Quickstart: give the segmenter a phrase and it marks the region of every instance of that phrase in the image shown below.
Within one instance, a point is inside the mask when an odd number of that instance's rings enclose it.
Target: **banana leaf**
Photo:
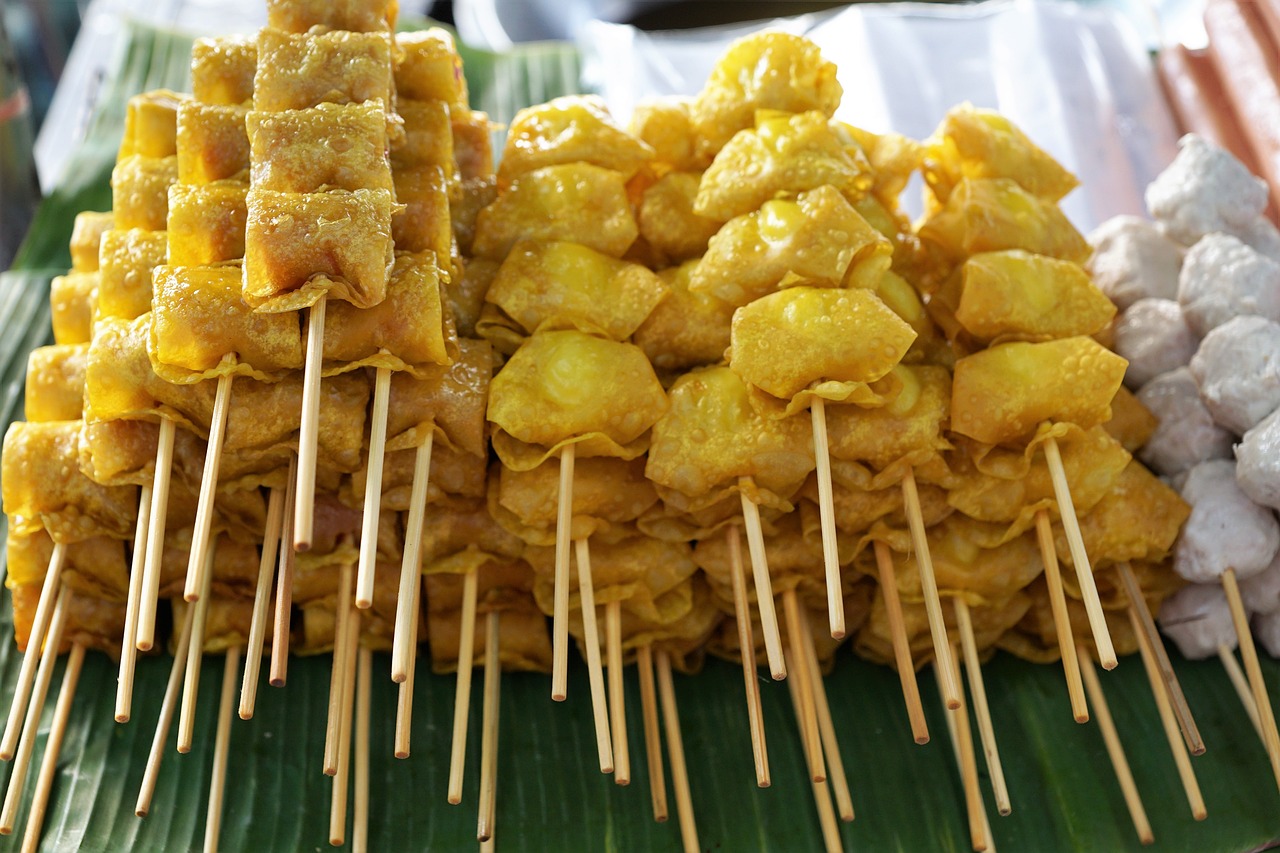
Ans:
[[[53,782],[40,849],[51,851],[176,851],[202,848],[223,659],[207,656],[201,674],[195,747],[185,756],[168,747],[150,816],[140,820],[132,812],[172,658],[163,653],[139,660],[132,722],[113,722],[116,664],[93,653],[86,662]],[[652,820],[635,672],[626,675],[633,783],[624,788],[597,772],[585,667],[574,663],[567,703],[551,703],[546,677],[521,674],[502,676],[496,840],[500,850],[679,850],[674,798],[670,823]],[[1154,831],[1156,851],[1246,851],[1280,840],[1280,796],[1263,750],[1218,662],[1174,662],[1209,751],[1193,761],[1210,817],[1201,823],[1191,817],[1140,661],[1130,657],[1101,679]],[[996,848],[1025,851],[1139,849],[1139,844],[1097,726],[1073,723],[1059,667],[1031,665],[1000,653],[983,668],[1013,806],[1010,817],[996,815],[985,770],[980,773]],[[970,849],[962,788],[936,689],[925,673],[920,680],[933,741],[921,747],[913,744],[895,674],[842,651],[826,684],[858,818],[840,829],[847,850],[962,851]],[[823,842],[786,687],[764,681],[762,695],[773,785],[756,788],[740,668],[714,659],[696,676],[676,676],[675,688],[700,842],[704,850],[820,850]],[[159,86],[185,88],[190,37],[132,24],[127,46],[96,100],[93,119],[62,184],[48,196],[14,270],[0,277],[0,419],[19,417],[26,352],[49,339],[48,282],[70,262],[66,245],[76,211],[109,206],[109,175],[128,94]],[[221,845],[224,850],[313,851],[326,850],[331,780],[321,774],[329,659],[293,659],[286,689],[262,688],[253,721],[233,720]],[[386,656],[375,657],[372,697],[370,850],[470,850],[475,843],[481,683],[476,673],[463,804],[445,803],[454,680],[419,670],[413,718],[413,754],[405,761],[391,757],[396,695]],[[502,55],[467,52],[467,72],[476,104],[503,121],[521,105],[575,89],[578,55],[568,46],[543,45]],[[20,659],[12,642],[0,643],[0,707],[7,707]],[[1280,695],[1280,665],[1263,659],[1274,702]],[[27,813],[23,806],[16,838],[0,839],[0,851],[16,850]],[[11,630],[8,596],[0,604],[0,635]],[[42,717],[39,757],[55,703],[51,698]]]

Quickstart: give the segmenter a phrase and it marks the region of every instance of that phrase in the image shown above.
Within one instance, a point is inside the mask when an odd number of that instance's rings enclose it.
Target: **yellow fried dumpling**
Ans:
[[[257,310],[274,312],[291,311],[310,306],[324,294],[365,308],[376,304],[384,298],[388,271],[393,261],[391,218],[396,207],[391,192],[385,189],[336,190],[312,193],[283,192],[254,188],[248,192],[243,291],[245,301]]]
[[[797,114],[758,112],[755,128],[736,133],[719,152],[703,175],[693,210],[698,214],[721,222],[754,211],[770,199],[793,196],[801,192],[830,185],[852,200],[866,194],[872,187],[871,167],[859,148],[844,145],[822,112],[815,110]]]
[[[701,256],[706,250],[709,242],[722,225],[722,221],[699,215],[693,211],[694,200],[697,195],[700,177],[696,172],[672,171],[667,173],[645,189],[637,213],[637,219],[641,236],[665,264],[669,265]]]
[[[60,582],[78,593],[120,601],[126,600],[129,584],[129,573],[123,541],[103,536],[97,536],[66,545]],[[38,530],[28,533],[9,532],[6,543],[6,587],[10,589],[29,584],[42,585],[52,556],[54,542],[44,530]]]
[[[391,150],[390,159],[394,169],[401,170],[436,166],[445,170],[451,185],[460,179],[454,155],[451,114],[447,104],[439,100],[410,100],[399,96],[396,107],[404,123],[405,137],[403,143]]]
[[[484,112],[457,107],[452,107],[450,115],[454,154],[460,177],[465,181],[472,179],[482,179],[497,186],[494,172],[494,154],[491,134],[497,127]]]
[[[184,101],[178,109],[176,138],[179,182],[183,184],[201,184],[226,179],[246,180],[250,163],[250,147],[246,124],[247,108],[241,105],[205,104],[198,101]]]
[[[519,175],[498,198],[478,213],[472,250],[474,255],[501,260],[519,239],[576,242],[613,257],[622,257],[639,234],[628,199],[624,176],[617,171],[585,163],[569,163],[544,167]]]
[[[87,344],[41,346],[33,350],[28,355],[24,400],[25,418],[31,422],[81,419],[82,414],[84,383],[89,348]]]
[[[654,154],[647,144],[629,134],[615,123],[602,98],[589,95],[569,95],[521,110],[511,122],[498,171],[499,186],[504,187],[520,175],[541,167],[578,162],[588,163],[619,172],[628,180]]]
[[[798,284],[832,287],[873,287],[892,262],[892,244],[861,217],[835,188],[824,187],[801,194],[795,201],[779,199],[768,201],[757,211],[732,219],[713,237],[690,282],[690,292],[707,293],[738,307],[782,287]]]
[[[180,385],[163,381],[155,374],[148,353],[148,337],[151,325],[151,314],[145,314],[133,320],[102,318],[96,325],[85,372],[84,423],[91,424],[120,419],[154,420],[160,416],[168,417],[198,433],[207,434],[208,416],[212,411],[212,382]]]
[[[679,97],[643,98],[633,110],[628,128],[631,135],[649,145],[654,151],[653,163],[662,168],[689,171],[700,171],[710,162],[710,157],[702,158],[698,155],[690,115],[691,100]]]
[[[259,33],[257,44],[258,59],[252,94],[254,109],[266,112],[301,109],[326,102],[343,104],[379,100],[388,108],[392,103],[392,84],[391,39],[389,33],[359,33],[340,30],[312,33],[290,33],[266,26]]]
[[[191,61],[192,89],[195,100],[205,104],[240,105],[252,99],[254,79],[257,63],[257,48],[256,39],[240,36],[197,38],[193,44]]]
[[[176,131],[177,115],[181,105],[189,96],[171,91],[161,89],[135,95],[127,101],[124,132],[116,159],[123,159],[135,155],[151,158],[165,158],[177,154]]]
[[[262,379],[277,378],[287,371],[301,369],[303,361],[302,332],[297,314],[256,313],[242,300],[240,267],[234,264],[196,267],[158,266],[154,277],[155,293],[150,322],[148,348],[153,369],[168,382],[189,383],[224,374],[246,376]]]
[[[392,235],[396,250],[433,253],[452,275],[452,236],[448,181],[446,174],[440,166],[428,166],[414,169],[397,171],[393,175],[395,200],[399,209],[392,216]]]
[[[359,103],[320,103],[313,107],[272,111],[253,110],[247,114],[246,125],[251,147],[251,180],[254,188],[284,192],[309,193],[329,189],[392,189],[391,171],[386,154],[388,143],[384,104],[376,99]]]
[[[679,378],[670,389],[670,410],[654,425],[646,473],[654,483],[693,499],[711,495],[719,488],[738,488],[740,478],[749,478],[754,489],[767,491],[786,500],[798,489],[814,466],[811,429],[808,418],[766,419],[750,403],[747,385],[728,367],[713,367],[694,371]]]
[[[945,203],[956,186],[965,178],[1005,178],[1013,180],[1028,192],[1054,203],[1078,186],[1079,181],[1052,157],[1037,146],[1006,117],[992,110],[980,109],[966,103],[951,109],[928,142],[924,171],[927,183],[938,200]]]
[[[1088,274],[1077,264],[1019,250],[973,254],[962,266],[957,280],[960,286],[955,312],[956,321],[979,343],[1008,339],[1037,340],[1095,334],[1109,324],[1117,312],[1114,303],[1093,284]],[[945,300],[951,295],[945,286],[939,297]]]
[[[116,317],[132,319],[150,310],[152,298],[152,271],[156,266],[165,263],[167,255],[167,239],[165,231],[146,230],[140,228],[116,229],[103,233],[100,252],[100,275],[96,308],[98,316]]]
[[[1112,418],[1102,425],[1129,452],[1134,453],[1146,443],[1154,433],[1159,424],[1159,420],[1138,398],[1132,391],[1122,385],[1111,402]]]
[[[491,382],[488,418],[494,426],[493,447],[506,466],[527,470],[557,453],[564,444],[575,443],[577,453],[584,456],[603,455],[629,459],[642,454],[648,446],[646,433],[668,407],[667,397],[643,352],[635,345],[602,339],[576,331],[546,331],[528,338]]]
[[[359,308],[344,302],[336,302],[328,307],[323,340],[324,375],[332,375],[364,367],[374,367],[420,374],[431,365],[447,364],[451,359],[449,350],[457,345],[452,329],[446,327],[441,292],[443,275],[433,254],[399,252],[389,277],[385,298],[373,307]]]
[[[115,229],[138,229],[160,231],[165,230],[168,211],[168,188],[177,181],[178,164],[176,155],[160,158],[147,157],[135,154],[117,162],[111,176],[114,222]]]
[[[659,499],[656,492],[644,475],[645,459],[626,460],[608,457],[586,457],[575,462],[571,538],[583,538],[612,527],[633,522]],[[497,477],[489,492],[490,511],[499,523],[528,543],[538,545],[554,545],[558,508],[559,457],[552,457],[533,469],[521,471],[498,465]]]
[[[870,164],[873,183],[871,192],[884,204],[896,208],[898,198],[907,185],[915,171],[920,167],[924,154],[924,148],[921,143],[896,133],[875,134],[855,126],[840,122],[834,126],[837,132],[848,136],[850,141],[860,150]]]
[[[168,263],[177,266],[207,265],[242,258],[245,250],[248,184],[242,181],[224,180],[205,184],[175,183],[169,190],[168,245]]]
[[[1052,421],[1074,424],[1087,430],[1112,418],[1110,404],[1124,376],[1128,362],[1087,337],[1074,337],[1040,343],[1015,342],[1000,344],[958,360],[954,372],[951,429],[987,444],[1018,442],[1030,436],[1041,422]]]
[[[803,37],[775,31],[766,31],[747,36],[733,43],[717,62],[701,92],[694,99],[690,112],[700,154],[712,158],[738,130],[752,127],[757,110],[781,110],[791,112],[818,110],[828,116],[833,115],[840,102],[843,90],[837,79],[837,66],[823,58],[817,45]]]
[[[689,292],[689,281],[699,261],[694,260],[662,271],[659,276],[668,288],[668,294],[654,309],[634,333],[633,340],[646,354],[659,371],[684,370],[721,361],[731,341],[731,325],[735,307],[709,294]]]
[[[829,452],[833,460],[864,462],[876,471],[884,470],[902,460],[907,460],[912,466],[921,464],[929,457],[950,446],[942,433],[948,421],[951,398],[951,375],[947,369],[934,366],[899,366],[893,368],[901,386],[897,395],[883,406],[870,408],[841,405],[827,406],[826,413]]]
[[[4,512],[9,515],[11,532],[32,533],[43,527],[56,542],[71,543],[102,535],[123,540],[131,535],[136,519],[137,500],[136,489],[129,487],[106,487],[95,483],[79,472],[78,461],[79,420],[36,423],[18,421],[11,424],[4,437],[2,482]]]
[[[501,351],[512,352],[526,336],[543,329],[574,329],[616,340],[627,340],[668,292],[657,275],[641,265],[620,260],[573,242],[538,242],[527,240],[516,243],[498,270],[484,299],[497,310],[476,325],[480,334],[495,341]]]
[[[278,382],[236,381],[234,394],[237,403],[229,408],[224,449],[263,452],[297,448],[303,388],[302,373],[296,370]],[[326,470],[348,473],[358,470],[363,464],[364,425],[370,396],[370,384],[364,373],[357,371],[322,379],[318,431],[318,458]],[[213,383],[200,383],[191,387],[200,388]]]
[[[919,228],[920,239],[954,261],[976,253],[1012,249],[1020,249],[1082,264],[1091,252],[1087,242],[1054,203],[1030,193],[1013,180],[1006,178],[964,178],[955,187],[943,207],[932,213]]]
[[[466,80],[462,68],[462,62],[450,32],[439,27],[433,27],[423,31],[398,33],[395,38],[395,84],[398,97],[421,101],[440,101],[452,107],[465,107],[468,100]]]
[[[947,499],[951,506],[970,517],[984,521],[1014,524],[1013,534],[1031,527],[1036,511],[1045,510],[1056,516],[1058,509],[1051,473],[1039,445],[1050,430],[1042,430],[1024,449],[976,446],[962,439],[958,443],[959,451],[950,457],[951,474]],[[1081,513],[1087,512],[1113,488],[1117,479],[1130,463],[1131,455],[1100,426],[1085,430],[1064,424],[1054,424],[1053,429],[1076,510]]]
[[[1094,563],[1131,561],[1158,563],[1170,555],[1181,526],[1190,515],[1190,507],[1178,494],[1134,459],[1113,483],[1112,489],[1086,513],[1078,518],[1086,551]],[[1070,556],[1063,537],[1059,543],[1059,553]]]
[[[82,211],[75,216],[73,231],[69,244],[72,261],[72,272],[78,273],[98,271],[99,267],[99,249],[102,235],[114,227],[113,212]]]
[[[62,344],[87,343],[91,339],[100,277],[99,272],[73,272],[52,279],[50,292],[51,320],[55,343]]]
[[[391,451],[420,447],[430,431],[436,445],[487,458],[488,436],[485,413],[494,365],[494,354],[486,341],[458,339],[458,357],[446,365],[425,366],[415,374],[407,371],[393,372],[389,395],[387,430],[387,449]]]
[[[787,414],[805,406],[808,399],[793,400],[806,390],[825,399],[875,405],[885,401],[870,385],[890,373],[915,340],[915,332],[868,289],[793,287],[762,297],[736,310],[732,327],[732,343],[727,356],[729,365],[747,384],[785,402]]]

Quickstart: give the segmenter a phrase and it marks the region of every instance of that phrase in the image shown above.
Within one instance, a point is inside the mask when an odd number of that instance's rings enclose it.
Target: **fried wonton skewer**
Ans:
[[[975,638],[973,623],[967,602],[962,597],[956,596],[953,601],[961,642],[964,666],[967,674],[976,719],[998,812],[1003,816],[1010,814],[1012,810],[992,721]]]

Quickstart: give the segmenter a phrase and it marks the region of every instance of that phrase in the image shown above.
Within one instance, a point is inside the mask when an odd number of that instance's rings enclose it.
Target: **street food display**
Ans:
[[[129,720],[137,654],[169,645],[174,661],[136,811],[150,811],[173,718],[180,753],[191,749],[202,658],[225,655],[204,847],[217,850],[238,678],[240,718],[252,718],[259,682],[285,686],[290,654],[332,655],[323,767],[333,780],[328,841],[367,847],[370,785],[370,686],[385,651],[398,692],[393,754],[409,760],[417,655],[425,641],[433,671],[456,674],[447,802],[462,802],[474,667],[483,669],[477,840],[494,844],[502,672],[549,673],[552,700],[565,701],[571,637],[586,662],[598,768],[623,786],[632,780],[624,667],[636,663],[653,817],[666,821],[669,769],[683,849],[700,849],[688,768],[738,744],[683,744],[672,672],[696,675],[707,652],[741,664],[757,786],[772,785],[759,665],[787,683],[823,840],[834,851],[855,811],[838,738],[858,735],[827,693],[824,671],[846,651],[895,667],[914,740],[929,742],[917,671],[934,670],[957,760],[973,849],[992,847],[976,753],[981,752],[997,812],[1013,810],[982,677],[995,650],[1063,666],[1072,717],[1097,722],[1141,841],[1151,833],[1096,671],[1139,651],[1194,814],[1205,811],[1186,758],[1205,749],[1156,627],[1157,617],[1186,656],[1230,655],[1248,603],[1264,646],[1280,645],[1280,473],[1277,469],[1280,239],[1266,218],[1267,188],[1227,153],[1193,135],[1147,196],[1156,225],[1128,216],[1084,238],[1058,206],[1078,180],[1002,115],[965,104],[950,110],[928,140],[872,133],[833,119],[842,94],[835,67],[808,39],[770,30],[735,42],[695,98],[646,100],[625,125],[595,96],[567,96],[520,112],[495,157],[487,116],[470,108],[460,53],[444,30],[396,34],[396,3],[268,0],[267,26],[254,37],[196,40],[190,95],[158,90],[130,99],[109,212],[79,215],[71,242],[72,269],[50,288],[55,343],[30,353],[25,418],[5,434],[2,481],[15,637],[24,654],[0,758],[16,758],[0,829],[12,832],[57,655],[70,651],[55,726],[64,726],[87,649],[120,658],[116,720]],[[1280,782],[1280,742],[1246,627],[1241,635],[1255,716]],[[924,182],[924,216],[912,223],[899,199],[915,174]],[[38,841],[48,787],[38,787],[27,837]]]

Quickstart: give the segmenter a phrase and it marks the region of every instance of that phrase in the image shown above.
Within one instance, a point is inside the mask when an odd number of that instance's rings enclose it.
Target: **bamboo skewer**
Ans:
[[[392,665],[392,681],[399,683],[407,682],[415,664],[417,649],[417,613],[420,587],[422,531],[427,499],[434,434],[428,430],[425,440],[416,450],[410,502],[407,518],[393,640]]]
[[[1142,648],[1151,651],[1156,668],[1156,674],[1163,684],[1166,696],[1188,750],[1195,756],[1205,753],[1205,745],[1199,732],[1180,684],[1144,596],[1128,563],[1118,563],[1117,570],[1131,605],[1131,617]]]
[[[801,633],[801,648],[812,685],[818,728],[829,771],[828,777],[835,800],[840,819],[851,823],[855,818],[854,808],[827,694],[813,641],[812,631]]]
[[[486,643],[484,665],[484,685],[481,754],[481,773],[477,827],[477,839],[483,842],[492,840],[496,815],[497,764],[500,711],[501,668],[500,663],[500,614],[497,610],[488,612],[486,620]]]
[[[817,782],[809,780],[814,797],[825,848],[828,853],[836,853],[843,849],[830,790],[826,781]],[[802,707],[803,701],[798,678],[787,679],[788,689],[797,723],[800,730],[802,741],[809,737],[808,727]],[[797,665],[804,666],[804,661],[796,661]]]
[[[136,631],[135,646],[140,651],[149,651],[154,645],[156,613],[167,518],[173,451],[176,429],[174,421],[165,417],[160,419],[149,514],[149,527],[146,539],[145,557]]]
[[[337,761],[332,773],[326,773],[334,777],[331,806],[330,840],[332,845],[340,846],[345,838],[347,797],[351,782],[352,742],[358,654],[364,652],[359,643],[360,633],[361,611],[351,606],[347,625],[348,637],[343,667],[342,702],[337,750]]]
[[[274,687],[283,687],[286,681],[290,640],[294,560],[296,551],[287,544],[287,533],[293,529],[296,506],[296,475],[297,457],[292,455],[289,462],[280,527],[272,644],[269,683]]]
[[[242,648],[237,644],[228,648],[224,665],[224,674],[219,705],[209,797],[207,809],[204,848],[207,853],[214,853],[218,850],[229,749],[233,705],[235,697],[235,685]]]
[[[745,570],[743,565],[739,530],[736,525],[729,525],[726,529],[735,609],[749,723],[752,739],[752,746],[758,787],[769,787],[771,783],[766,739],[763,724],[763,716],[757,672],[753,626],[746,591]]]
[[[630,785],[631,778],[629,744],[627,729],[621,631],[621,601],[614,600],[607,603],[605,610],[610,722],[615,764],[615,783],[622,786]]]
[[[818,726],[811,673],[805,662],[802,633],[809,629],[801,614],[795,589],[791,587],[782,594],[787,623],[787,632],[790,657],[793,662],[792,673],[796,677],[800,712],[802,720],[801,730],[805,754],[811,781],[816,782],[825,782],[827,775]]]
[[[464,576],[464,582],[455,695],[447,802],[455,805],[461,802],[470,706],[470,698],[474,661],[474,645],[476,624],[477,590],[477,570],[473,567]]]
[[[989,707],[969,607],[962,597],[956,597],[953,601],[961,640],[964,663],[969,683],[969,689],[988,771],[998,812],[1003,816],[1009,815],[1012,810]]]
[[[139,504],[130,570],[125,622],[122,638],[115,713],[115,721],[121,723],[128,722],[131,716],[132,697],[136,663],[137,622],[151,506],[151,486],[143,486],[140,490]]]
[[[649,785],[655,822],[666,822],[669,816],[662,751],[662,746],[654,676],[652,644],[644,644],[637,649],[637,662],[644,729]]]
[[[338,750],[343,709],[343,694],[345,679],[346,648],[348,641],[348,625],[354,615],[351,606],[353,575],[351,565],[344,564],[341,569],[335,608],[335,628],[326,719],[326,731],[323,768],[324,775],[333,775],[337,772],[338,760]]]
[[[837,535],[834,514],[834,499],[824,398],[816,395],[811,400],[811,416],[815,455],[825,575],[831,636],[836,639],[842,639],[846,633],[846,623],[838,551]]]
[[[352,844],[353,853],[365,853],[368,849],[370,778],[370,726],[371,704],[372,650],[367,647],[361,647],[359,655],[359,661],[356,702],[354,821]]]
[[[391,371],[387,368],[380,367],[375,370],[375,377],[364,500],[362,511],[362,528],[356,584],[355,605],[358,609],[368,609],[372,606],[376,569],[378,539],[382,493]]]
[[[939,672],[943,699],[947,709],[958,709],[962,703],[950,643],[942,610],[915,479],[912,469],[908,468],[902,482],[904,505],[921,580],[922,590],[935,656],[941,665]]]
[[[193,608],[190,642],[187,651],[177,742],[177,751],[184,754],[190,751],[193,742],[195,717],[209,601],[209,591],[217,546],[206,549],[205,564],[201,593]]]
[[[212,570],[212,566],[204,559],[205,552],[212,549],[211,536],[222,450],[229,410],[233,380],[231,374],[219,377],[211,422],[192,538],[184,596],[187,602],[196,602],[205,587],[203,573]]]
[[[314,532],[314,509],[323,344],[327,296],[323,295],[309,308],[300,425],[297,474],[294,511],[293,550],[300,552],[310,551]]]
[[[700,851],[681,732],[672,676],[671,662],[667,651],[659,649],[656,654],[659,694],[663,715],[682,842],[685,853]]]
[[[1167,686],[1160,674],[1156,655],[1141,625],[1141,618],[1135,606],[1131,605],[1128,610],[1131,623],[1138,640],[1139,649],[1163,727],[1194,819],[1203,821],[1208,815],[1194,770],[1191,765],[1189,752],[1180,732],[1167,690]]]
[[[135,808],[135,814],[139,817],[146,817],[155,789],[167,739],[177,707],[193,630],[194,618],[194,608],[188,608],[182,623],[161,708]]]
[[[1218,655],[1239,698],[1260,740],[1265,747],[1266,739],[1262,729],[1253,695],[1246,677],[1232,650],[1224,645],[1218,645]]]
[[[597,624],[588,540],[582,537],[574,540],[579,582],[579,590],[590,687],[600,770],[607,774],[614,772],[615,767],[600,650],[600,638]]]
[[[1238,637],[1240,652],[1251,687],[1266,750],[1276,782],[1280,786],[1280,736],[1255,647],[1246,612],[1241,598],[1235,570],[1229,567],[1223,574],[1222,582]]]
[[[1115,725],[1091,658],[1085,648],[1079,647],[1078,653],[1082,660],[1082,671],[1089,700],[1094,707],[1094,712],[1118,781],[1137,834],[1141,843],[1147,845],[1154,842],[1154,836]]]
[[[409,758],[411,734],[414,684],[416,666],[411,658],[406,680],[399,685],[397,701],[397,711],[394,746],[394,756],[398,759]],[[417,638],[420,614],[418,607],[415,603],[411,620],[411,635]],[[412,592],[415,602],[419,599],[420,586],[415,584]]]
[[[985,815],[985,808],[978,778],[970,724],[967,708],[962,702],[959,708],[947,708],[944,701],[944,711],[956,761],[960,772],[965,798],[971,845],[974,851],[986,851],[992,848],[990,828]],[[942,675],[939,671],[939,664],[935,659],[933,667],[941,695],[942,685]],[[958,673],[953,673],[953,677],[959,682]]]
[[[1047,586],[1073,717],[1077,723],[1086,723],[1089,718],[1088,705],[1085,698],[1080,666],[1065,596],[1050,520],[1046,510],[1039,510],[1035,517],[1038,544],[1041,552]]]
[[[879,575],[881,591],[884,597],[895,660],[914,740],[921,745],[929,743],[929,733],[920,694],[896,582],[896,574],[890,549],[884,542],[876,540],[873,544]]]
[[[555,701],[565,701],[567,694],[569,581],[570,548],[572,520],[572,492],[576,453],[574,444],[570,443],[562,448],[560,456],[559,483],[554,572],[553,633],[553,665],[551,698]]]
[[[1051,436],[1044,443],[1043,448],[1062,522],[1078,581],[1082,601],[1086,609],[1095,645],[1098,651],[1100,664],[1106,671],[1117,667],[1117,660],[1090,563],[1085,548],[1060,452],[1056,439]]]
[[[770,672],[774,680],[786,679],[787,669],[782,650],[781,641],[758,506],[746,495],[744,477],[739,484],[743,517],[757,598],[757,604]]]
[[[28,703],[26,722],[22,729],[0,816],[0,834],[12,834],[15,825],[23,791],[36,743],[40,719],[47,697],[66,621],[69,591],[64,587],[59,595],[53,618],[49,627],[48,638]]]
[[[285,496],[283,489],[273,488],[270,493],[266,522],[248,641],[238,714],[241,719],[250,720],[254,713],[272,589],[275,565],[280,541]]]
[[[22,844],[22,853],[36,853],[57,767],[57,762],[72,708],[85,654],[85,647],[77,643],[72,646],[60,689],[44,752]]]
[[[41,651],[60,592],[61,577],[66,557],[66,546],[55,542],[31,627],[3,736],[0,740],[0,760],[8,760],[13,757],[24,721],[28,702],[36,674],[37,665],[41,657]]]

